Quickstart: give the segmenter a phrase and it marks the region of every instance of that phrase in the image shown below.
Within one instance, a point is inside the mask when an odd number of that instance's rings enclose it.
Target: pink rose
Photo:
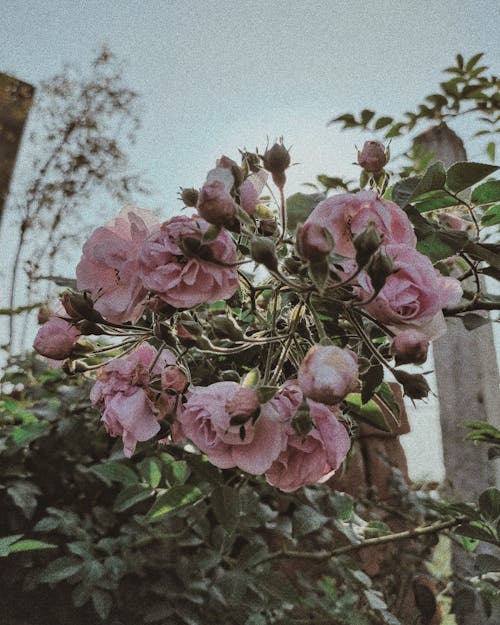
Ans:
[[[144,300],[146,293],[138,274],[138,255],[141,244],[158,224],[156,216],[149,211],[132,207],[124,207],[116,218],[96,229],[84,245],[82,257],[76,269],[77,283],[78,289],[89,291],[95,301],[95,309],[113,323],[120,323],[138,320],[144,309]]]
[[[208,222],[215,224],[224,224],[230,222],[234,217],[236,213],[236,205],[234,200],[221,181],[216,180],[212,182],[204,184],[200,192],[197,205],[197,209],[200,216]]]
[[[131,457],[138,441],[145,441],[155,436],[160,430],[159,420],[166,414],[174,409],[176,398],[149,388],[150,383],[154,377],[159,377],[166,367],[175,365],[176,359],[175,355],[164,349],[150,372],[150,368],[157,356],[157,350],[146,342],[129,354],[111,361],[102,368],[91,391],[90,398],[93,404],[99,406],[107,432],[113,436],[122,436],[125,456]]]
[[[429,343],[429,339],[427,335],[416,329],[410,328],[397,333],[392,342],[391,351],[395,356],[396,364],[399,365],[412,363],[415,364],[423,364],[427,358]]]
[[[378,173],[383,169],[387,162],[387,157],[385,147],[380,141],[366,141],[361,152],[358,155],[358,164],[366,171],[372,173]]]
[[[210,462],[221,468],[237,467],[251,474],[262,474],[267,470],[285,447],[287,438],[285,429],[286,423],[276,418],[276,403],[271,407],[267,404],[261,405],[259,416],[249,414],[245,421],[242,415],[231,413],[234,408],[234,399],[241,393],[242,387],[235,382],[228,381],[215,383],[207,387],[195,387],[187,394],[187,402],[179,408],[177,417],[184,433],[208,458]],[[231,424],[232,416],[236,417],[237,423]]]
[[[69,357],[75,344],[80,336],[80,332],[77,327],[64,319],[57,316],[51,316],[39,329],[34,342],[34,349],[40,354],[52,360],[60,361]]]
[[[313,400],[327,404],[335,404],[342,400],[347,394],[355,389],[358,381],[358,372],[357,357],[355,353],[348,349],[344,349],[334,346],[315,345],[309,349],[298,371],[298,382],[304,395]]]
[[[337,419],[327,406],[307,399],[310,415],[314,425],[306,436],[298,436],[291,425],[287,425],[288,439],[286,448],[279,456],[266,473],[266,479],[272,485],[286,492],[291,492],[305,485],[325,481],[341,464],[344,460],[350,447],[350,438],[346,429]]]
[[[177,216],[166,222],[145,241],[140,252],[139,274],[145,287],[158,295],[169,304],[177,308],[190,308],[200,304],[230,298],[238,288],[238,275],[235,267],[223,265],[236,262],[236,246],[229,233],[223,228],[215,239],[207,243],[201,243],[202,234],[208,229],[209,225],[206,221],[198,217]]]
[[[430,321],[446,307],[456,305],[460,300],[462,293],[460,282],[454,278],[442,276],[433,266],[429,258],[412,249],[402,245],[388,245],[384,249],[388,256],[392,259],[396,272],[388,277],[382,289],[377,296],[366,308],[375,318],[383,323],[396,326],[411,324],[421,325]],[[370,278],[363,272],[358,280],[361,287],[360,296],[367,300],[370,296],[371,292]]]
[[[354,194],[342,194],[330,197],[319,203],[308,218],[305,223],[315,223],[326,228],[332,235],[334,242],[334,253],[353,259],[357,256],[353,241],[354,236],[366,230],[371,222],[376,230],[383,238],[383,245],[395,243],[402,244],[412,247],[416,246],[416,237],[411,223],[402,209],[392,202],[378,198],[374,191],[361,191]]]

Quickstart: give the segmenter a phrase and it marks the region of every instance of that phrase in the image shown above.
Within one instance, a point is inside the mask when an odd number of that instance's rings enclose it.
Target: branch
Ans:
[[[46,304],[45,300],[44,302],[39,302],[26,305],[19,306],[15,308],[0,308],[0,315],[8,316],[12,316],[38,308]]]
[[[323,560],[353,552],[367,547],[380,545],[413,538],[424,535],[437,533],[444,530],[449,529],[464,522],[464,518],[455,518],[445,521],[441,521],[425,526],[420,526],[413,529],[364,540],[362,543],[346,545],[330,551],[325,550],[313,552],[289,550],[285,548],[271,553],[266,559],[258,561],[258,564],[277,558],[299,558],[313,560]]]
[[[496,302],[477,300],[465,305],[443,310],[443,314],[448,317],[455,316],[460,313],[472,311],[477,310],[500,310],[500,302]]]

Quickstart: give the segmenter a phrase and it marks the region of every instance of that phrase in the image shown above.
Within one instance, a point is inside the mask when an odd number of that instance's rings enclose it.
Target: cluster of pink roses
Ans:
[[[370,225],[382,240],[378,253],[389,259],[391,270],[379,292],[375,293],[372,284],[373,277],[366,271],[361,271],[356,279],[358,295],[361,301],[367,302],[365,308],[374,318],[390,327],[396,334],[403,333],[392,349],[406,362],[416,362],[411,359],[413,353],[422,355],[430,340],[444,333],[445,327],[442,309],[457,304],[462,296],[462,289],[457,279],[443,276],[434,267],[429,258],[416,250],[417,241],[412,225],[405,212],[393,202],[379,198],[375,191],[361,191],[354,194],[339,194],[319,203],[305,222],[303,234],[304,242],[298,242],[299,249],[315,244],[315,249],[327,249],[330,241],[334,242],[333,251],[346,259],[341,262],[344,276],[355,273],[356,265],[355,236],[363,234]]]
[[[287,238],[265,223],[270,215],[257,206],[267,174],[261,167],[241,167],[224,155],[209,173],[200,191],[186,188],[182,196],[187,206],[197,209],[194,216],[175,216],[162,224],[150,211],[125,206],[116,218],[94,231],[84,246],[76,271],[78,287],[84,294],[64,294],[59,307],[40,328],[34,346],[39,353],[55,361],[74,363],[93,351],[93,346],[79,340],[83,334],[108,334],[126,339],[119,347],[125,352],[100,367],[90,400],[100,409],[105,427],[112,436],[122,436],[125,456],[132,456],[137,443],[155,437],[160,431],[162,421],[168,421],[173,442],[191,441],[215,465],[222,468],[236,467],[253,475],[264,475],[270,484],[287,491],[326,480],[343,462],[350,447],[350,436],[339,406],[348,394],[359,390],[358,355],[349,349],[326,344],[313,345],[305,355],[299,350],[293,362],[297,373],[281,377],[282,367],[273,379],[277,386],[261,394],[259,387],[226,380],[203,386],[191,383],[182,348],[195,348],[202,352],[232,353],[231,348],[214,346],[189,309],[232,297],[239,287],[237,233],[239,249],[266,266],[281,288],[296,290],[304,306],[310,306],[311,282],[291,280],[280,271],[278,249],[289,252]],[[430,340],[443,332],[443,308],[456,304],[463,293],[458,280],[440,275],[429,259],[416,250],[417,239],[407,215],[393,202],[381,199],[374,190],[330,197],[319,203],[296,233],[296,252],[311,268],[326,265],[326,289],[347,286],[353,307],[360,307],[393,336],[391,348],[397,364],[424,363]],[[291,157],[283,144],[276,144],[264,155],[262,163],[282,191]],[[237,350],[281,340],[283,335],[269,336],[269,327],[259,332],[255,320],[251,337],[237,327]],[[387,153],[372,144],[359,156],[366,171],[383,176]],[[106,344],[93,353],[101,354],[115,348]],[[96,368],[80,362],[80,372]],[[282,202],[282,229],[286,223]],[[361,330],[360,340],[369,340]],[[314,297],[323,297],[320,288]],[[144,315],[147,306],[152,314]]]
[[[186,390],[187,380],[170,351],[164,349],[159,355],[151,345],[144,344],[130,354],[108,363],[100,372],[91,393],[91,401],[100,408],[106,429],[113,436],[122,436],[125,456],[131,456],[137,443],[154,437],[160,430],[159,422],[169,413],[174,419],[171,429],[173,441],[178,442],[188,439],[215,465],[221,468],[237,467],[253,475],[264,475],[271,484],[285,491],[292,491],[304,485],[322,481],[341,465],[350,447],[350,438],[346,427],[338,420],[339,410],[336,404],[356,386],[358,373],[356,358],[352,352],[334,347],[314,347],[304,361],[297,380],[285,383],[272,399],[260,404],[257,390],[230,381],[214,383],[206,387],[193,386]],[[302,432],[295,423],[300,416],[307,421]],[[156,377],[160,382],[160,390],[154,391],[150,385]],[[330,405],[314,401],[311,397],[318,397]]]
[[[223,229],[209,243],[202,240],[210,224],[199,217],[175,217],[160,225],[153,214],[141,209],[123,208],[118,217],[94,232],[84,246],[82,258],[76,270],[78,288],[89,292],[94,300],[95,309],[113,323],[136,321],[144,312],[146,296],[149,291],[168,304],[177,308],[189,308],[201,304],[228,298],[236,291],[238,283],[236,270],[234,266],[236,259],[236,247],[229,233]]]

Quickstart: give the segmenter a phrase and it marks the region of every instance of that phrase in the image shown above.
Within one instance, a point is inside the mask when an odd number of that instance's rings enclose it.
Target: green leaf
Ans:
[[[468,536],[462,536],[461,535],[460,540],[464,548],[467,552],[474,552],[477,547],[479,543],[479,540],[467,537]]]
[[[217,520],[224,528],[226,532],[231,533],[235,530],[239,523],[240,515],[240,508],[239,491],[228,486],[220,486],[213,491],[211,498],[211,503],[213,511]]]
[[[422,179],[421,177],[407,177],[395,184],[392,191],[392,201],[402,208],[408,205],[415,191],[418,187]]]
[[[203,494],[199,488],[186,484],[181,484],[174,487],[158,497],[149,511],[148,514],[149,519],[155,521],[170,516],[187,507],[194,504],[202,498]]]
[[[452,256],[462,249],[466,243],[461,237],[455,237],[455,233],[448,232],[436,229],[432,234],[417,242],[417,250],[421,253],[429,257],[433,263]]]
[[[383,128],[387,126],[393,122],[393,118],[388,116],[383,116],[379,118],[378,118],[375,124],[375,130],[378,130]]]
[[[496,204],[488,209],[483,215],[481,219],[481,222],[483,226],[487,227],[499,224],[500,222],[500,204]]]
[[[298,508],[294,513],[293,518],[293,536],[296,538],[300,538],[319,529],[328,521],[328,517],[325,516],[312,507],[311,506],[303,505]]]
[[[496,145],[494,141],[491,141],[487,143],[486,152],[492,162],[494,162],[496,157]]]
[[[316,288],[321,295],[324,290],[326,284],[330,273],[328,260],[325,258],[319,261],[309,263],[309,274]]]
[[[30,482],[15,481],[11,483],[7,489],[7,492],[15,503],[23,512],[26,518],[32,518],[37,506],[37,501],[36,497],[41,494],[39,487]]]
[[[175,461],[168,466],[168,472],[171,477],[173,483],[178,484],[182,484],[186,482],[190,475],[191,471],[188,464],[185,460],[179,460]]]
[[[419,213],[423,213],[457,205],[457,200],[445,192],[432,192],[415,201],[415,206]]]
[[[377,387],[383,382],[384,370],[381,364],[377,363],[377,364],[370,366],[368,370],[361,375],[362,387],[361,397],[363,404],[366,404],[372,397]]]
[[[500,515],[500,490],[493,487],[491,487],[482,492],[479,498],[479,505],[480,511],[483,517],[490,521],[495,521]]]
[[[468,72],[472,70],[479,60],[483,57],[484,53],[478,53],[470,58],[465,67],[465,70]]]
[[[498,170],[498,166],[487,164],[471,162],[458,162],[451,166],[447,171],[446,182],[448,188],[455,193],[459,192],[470,187],[494,172]]]
[[[69,556],[64,556],[50,562],[40,576],[40,581],[44,583],[57,583],[66,580],[80,571],[84,564],[82,560],[78,558]]]
[[[361,121],[364,126],[366,126],[371,120],[374,116],[376,112],[367,109],[363,109],[361,113]]]
[[[6,557],[10,552],[10,546],[21,538],[22,538],[23,534],[19,534],[17,535],[13,535],[0,538],[0,557]]]
[[[39,422],[29,423],[14,427],[11,433],[11,438],[15,444],[21,447],[25,446],[48,433],[50,426],[46,421],[37,421]]]
[[[124,484],[125,486],[139,482],[138,481],[138,477],[133,470],[122,462],[118,461],[110,461],[105,463],[92,466],[89,470],[103,480],[108,485],[112,482],[118,482]]]
[[[98,589],[94,589],[92,593],[92,602],[97,613],[102,621],[106,621],[111,611],[112,605],[112,598],[109,592],[102,590]]]
[[[351,393],[346,396],[345,401],[350,415],[357,420],[364,422],[376,428],[389,433],[391,430],[387,424],[380,408],[372,399],[363,405],[360,393]]]
[[[78,608],[83,606],[90,598],[92,594],[92,589],[87,585],[83,583],[79,583],[79,584],[75,586],[71,594],[73,605]]]
[[[310,214],[320,201],[324,200],[326,196],[322,193],[306,194],[299,192],[288,197],[286,201],[287,219],[288,231],[294,232],[299,223],[304,223]]]
[[[460,535],[467,536],[467,537],[486,542],[496,544],[496,542],[488,531],[477,525],[473,523],[466,523],[462,524],[455,528],[455,532]]]
[[[484,204],[489,203],[496,202],[500,201],[500,180],[490,180],[480,185],[473,190],[471,196],[471,201],[475,204]]]
[[[11,545],[10,549],[10,553],[19,552],[39,550],[46,549],[52,549],[57,548],[57,545],[41,541],[36,540],[24,539],[26,540],[21,540]]]
[[[149,487],[138,484],[134,484],[124,488],[118,495],[114,503],[113,510],[116,512],[122,512],[142,501],[146,500],[152,496],[155,492]]]
[[[446,181],[446,173],[442,161],[438,161],[429,167],[415,189],[412,197],[417,197],[431,191],[443,189]]]
[[[138,466],[141,476],[152,488],[156,488],[159,484],[161,480],[162,472],[162,468],[161,463],[158,459],[154,458],[145,458]]]
[[[349,521],[352,516],[354,509],[354,502],[352,497],[346,493],[338,492],[334,492],[330,494],[328,499],[334,510],[337,518],[342,521]]]

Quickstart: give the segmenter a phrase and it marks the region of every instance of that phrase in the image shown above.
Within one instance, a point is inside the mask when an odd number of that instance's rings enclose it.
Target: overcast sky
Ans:
[[[237,156],[237,147],[265,147],[266,137],[285,136],[286,144],[293,144],[293,160],[300,163],[291,173],[289,190],[298,190],[301,182],[313,180],[316,173],[351,173],[355,141],[361,137],[325,125],[330,118],[340,113],[373,107],[376,111],[396,114],[413,107],[442,80],[441,70],[460,52],[467,56],[485,50],[487,63],[494,68],[500,64],[498,3],[492,0],[464,1],[310,0],[238,1],[216,0],[80,0],[3,0],[0,69],[34,84],[60,70],[64,61],[86,65],[103,42],[126,61],[126,82],[142,95],[142,127],[132,158],[144,170],[156,193],[149,201],[177,210],[177,187],[201,184],[207,171],[221,153]]]
[[[500,64],[498,1],[402,0],[343,1],[307,0],[257,0],[252,2],[212,0],[78,0],[3,0],[0,45],[0,69],[33,84],[56,73],[67,62],[87,66],[98,48],[105,43],[126,63],[125,82],[141,94],[142,124],[137,144],[131,152],[132,162],[145,172],[156,193],[140,203],[148,208],[164,207],[165,218],[181,207],[176,197],[179,186],[201,186],[207,171],[222,153],[237,157],[237,147],[264,148],[266,139],[284,135],[286,144],[293,144],[292,157],[299,164],[290,172],[288,192],[300,190],[302,182],[312,181],[317,173],[353,175],[354,143],[370,138],[325,127],[330,117],[367,107],[382,113],[397,115],[412,108],[443,79],[441,70],[452,62],[457,51],[468,57],[483,50],[486,64],[498,73]],[[412,477],[439,479],[443,474],[435,404],[426,411],[420,403],[418,415],[413,421],[413,435],[404,436]],[[107,207],[106,214],[114,214],[121,207]],[[4,245],[12,241],[3,231]]]

